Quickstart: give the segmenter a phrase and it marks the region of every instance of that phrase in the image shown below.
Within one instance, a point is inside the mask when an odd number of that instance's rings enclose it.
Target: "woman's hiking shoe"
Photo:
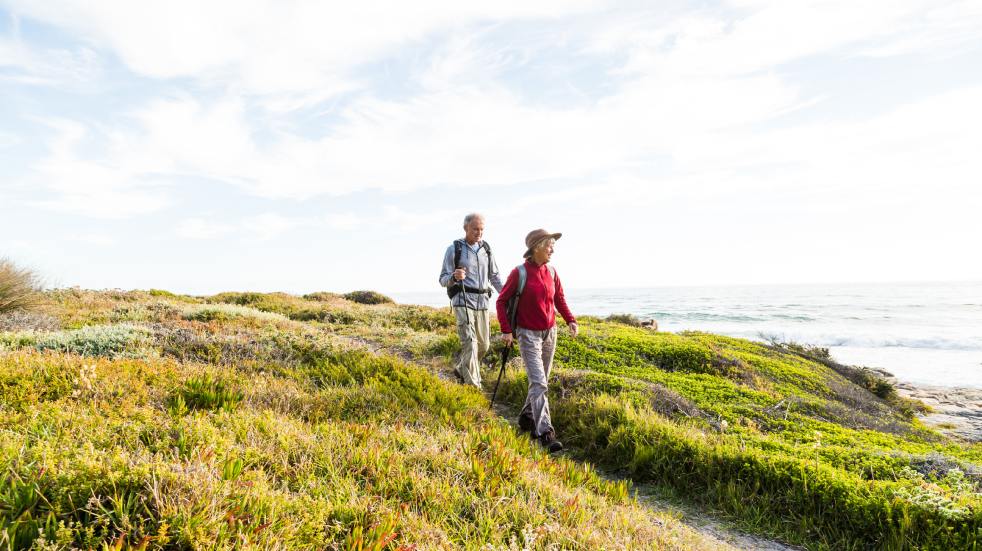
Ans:
[[[534,420],[530,412],[527,414],[524,413],[519,415],[518,420],[518,424],[521,431],[532,433],[534,426]]]
[[[556,453],[563,450],[563,446],[561,442],[557,440],[556,436],[554,431],[550,430],[539,437],[539,441],[543,448],[549,451],[549,453]]]

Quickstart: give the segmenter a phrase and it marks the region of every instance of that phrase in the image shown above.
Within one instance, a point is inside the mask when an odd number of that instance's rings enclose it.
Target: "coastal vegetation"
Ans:
[[[837,365],[826,355],[811,359],[815,351],[796,346],[776,346],[702,333],[665,334],[587,319],[581,323],[581,339],[560,339],[553,385],[552,418],[579,455],[612,469],[625,471],[632,479],[668,486],[683,496],[738,517],[746,527],[812,548],[845,549],[973,549],[982,541],[982,445],[954,442],[919,423],[914,415],[923,405],[898,397],[886,381],[867,370]],[[505,383],[504,399],[520,405],[526,382],[516,369]]]
[[[0,257],[0,314],[12,313],[30,308],[36,304],[41,281],[37,273],[29,269],[18,266],[8,259]]]
[[[0,549],[343,549],[347,550],[476,549],[681,549],[726,548],[689,529],[670,514],[653,512],[632,498],[628,481],[608,481],[589,465],[567,458],[549,457],[490,411],[481,392],[445,381],[404,350],[386,350],[358,335],[380,334],[388,342],[403,343],[420,355],[445,339],[449,313],[415,306],[365,305],[326,293],[310,300],[281,294],[230,293],[202,299],[163,292],[95,292],[72,289],[45,292],[42,308],[6,322],[0,340]]]
[[[581,319],[581,336],[572,340],[562,328],[550,387],[553,421],[569,451],[564,457],[549,457],[489,408],[485,394],[447,381],[457,340],[450,310],[358,300],[338,294],[228,293],[194,298],[158,290],[126,292],[69,289],[44,292],[42,307],[13,321],[0,317],[0,465],[0,549],[126,548],[543,549],[711,548],[719,544],[693,532],[669,514],[654,512],[633,497],[634,484],[654,485],[684,501],[719,513],[749,530],[813,549],[974,549],[982,542],[982,445],[951,440],[916,420],[922,404],[901,398],[876,372],[838,364],[821,350],[795,344],[761,343],[702,333],[663,334],[639,327],[634,318]],[[519,359],[512,359],[497,397],[515,411],[524,399],[527,383]],[[493,386],[497,348],[489,355],[485,381]]]

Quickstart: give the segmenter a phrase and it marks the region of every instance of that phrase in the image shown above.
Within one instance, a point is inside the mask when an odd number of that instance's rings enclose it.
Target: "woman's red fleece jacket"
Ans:
[[[555,326],[555,314],[557,310],[567,323],[575,323],[575,319],[567,305],[558,272],[553,280],[547,265],[538,265],[527,259],[525,266],[527,276],[525,288],[519,299],[516,322],[519,327],[532,330],[546,330]],[[514,268],[510,273],[496,301],[496,310],[502,333],[512,333],[513,329],[507,318],[507,303],[517,290],[518,282],[518,269]]]

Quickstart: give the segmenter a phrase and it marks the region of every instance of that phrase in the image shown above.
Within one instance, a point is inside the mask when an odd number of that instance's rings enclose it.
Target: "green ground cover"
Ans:
[[[778,346],[702,333],[656,333],[624,323],[585,318],[575,341],[562,328],[550,390],[554,424],[570,450],[566,458],[548,458],[487,409],[486,395],[441,379],[458,344],[450,310],[396,304],[368,296],[225,293],[210,297],[187,297],[169,293],[62,290],[46,293],[47,309],[0,334],[0,459],[10,466],[0,477],[0,531],[5,547],[63,548],[108,546],[158,548],[309,547],[354,549],[527,547],[599,549],[702,548],[712,545],[671,519],[638,506],[623,483],[607,483],[582,462],[590,461],[629,479],[659,486],[687,501],[735,518],[747,529],[815,549],[979,549],[982,544],[982,445],[953,441],[916,421],[919,404],[896,396],[889,384],[869,371],[838,365],[819,350],[795,345]],[[513,359],[498,396],[513,409],[520,405],[528,385],[518,359]],[[484,375],[487,392],[497,375],[490,357]]]
[[[708,334],[665,334],[594,320],[584,320],[581,339],[560,339],[551,398],[554,423],[581,456],[612,468],[625,470],[634,478],[670,486],[695,500],[731,513],[748,526],[812,548],[976,549],[982,540],[982,446],[956,443],[923,426],[912,416],[914,404],[899,399],[883,400],[828,366],[776,347]],[[507,381],[505,398],[518,405],[528,383],[517,369]]]
[[[325,292],[303,298],[279,294],[231,293],[205,298],[178,296],[164,291],[134,292],[63,290],[46,293],[42,324],[23,316],[5,324],[0,344],[0,549],[72,549],[699,549],[723,547],[690,530],[669,514],[655,513],[634,501],[627,482],[609,482],[584,462],[546,455],[490,410],[482,393],[441,379],[434,372],[454,346],[449,312],[388,303],[364,304]]]

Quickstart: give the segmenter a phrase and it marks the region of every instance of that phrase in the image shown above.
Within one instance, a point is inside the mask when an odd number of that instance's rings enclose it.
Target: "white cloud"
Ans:
[[[76,0],[43,2],[9,0],[14,13],[58,26],[85,37],[99,47],[113,50],[134,72],[154,78],[189,77],[222,83],[231,81],[251,93],[292,95],[294,99],[310,93],[322,97],[326,91],[343,91],[353,85],[349,69],[402,45],[419,40],[435,32],[480,22],[553,17],[589,10],[596,2],[589,0],[552,0],[540,2],[507,1],[487,3],[458,2],[442,0],[409,3],[374,1],[347,3],[304,1],[286,4],[269,0],[195,2],[190,0],[165,3],[118,0],[93,3]]]
[[[654,25],[651,18],[628,14],[594,30],[592,48],[602,52],[629,52],[629,61],[621,71],[649,75],[740,75],[774,70],[789,62],[832,53],[843,58],[859,54],[883,56],[915,53],[934,56],[980,44],[979,30],[982,26],[982,10],[977,2],[966,1],[941,3],[931,0],[822,0],[784,1],[732,0],[727,3],[734,11],[706,10],[686,12],[661,24]]]
[[[423,211],[410,211],[399,206],[389,204],[380,206],[370,214],[360,215],[349,212],[335,213],[319,216],[292,216],[280,213],[270,212],[223,221],[198,216],[183,220],[176,226],[176,234],[183,238],[201,240],[220,239],[232,236],[245,240],[272,241],[298,231],[310,231],[331,230],[344,232],[372,227],[409,233],[429,226],[457,226],[450,222],[460,216],[458,209],[427,209]]]
[[[593,48],[628,52],[611,94],[590,103],[561,107],[529,103],[498,79],[502,68],[524,63],[502,48],[481,43],[479,38],[453,35],[416,78],[424,93],[406,100],[383,100],[368,94],[359,95],[339,112],[340,119],[323,138],[313,139],[284,130],[292,126],[279,115],[261,115],[247,95],[232,93],[212,102],[184,95],[153,100],[127,118],[129,125],[112,129],[102,150],[96,142],[77,145],[99,153],[85,157],[72,151],[46,160],[47,176],[83,175],[75,186],[51,185],[55,191],[85,195],[84,188],[106,197],[128,195],[137,213],[161,203],[161,194],[148,194],[148,180],[189,176],[229,183],[262,197],[304,198],[374,189],[405,191],[434,185],[487,186],[550,179],[575,179],[601,172],[620,172],[664,158],[685,165],[728,154],[731,148],[713,151],[712,144],[736,143],[738,151],[755,142],[753,132],[743,128],[813,104],[816,98],[803,97],[795,85],[770,69],[792,60],[835,51],[848,44],[895,38],[923,20],[925,36],[941,36],[954,25],[971,29],[975,9],[965,2],[934,10],[929,2],[911,1],[856,5],[850,2],[736,2],[735,15],[695,12],[663,22],[641,17],[639,27],[614,18],[593,35]],[[332,88],[323,81],[400,44],[446,28],[477,21],[567,15],[590,7],[587,3],[569,6],[503,4],[479,8],[451,3],[428,15],[416,5],[380,11],[368,5],[340,10],[302,2],[289,10],[258,2],[251,6],[190,3],[160,9],[129,3],[91,5],[65,2],[50,4],[14,4],[22,13],[77,31],[114,48],[134,70],[156,77],[189,76],[244,85],[248,91],[276,94],[258,101],[279,111],[327,98]],[[371,20],[375,33],[363,33],[359,24]],[[183,36],[171,34],[179,18]]]
[[[907,21],[908,25],[902,32],[897,32],[890,40],[883,44],[868,46],[863,52],[864,56],[885,57],[909,54],[920,54],[935,57],[945,57],[979,47],[979,29],[982,24],[982,4],[972,0],[962,0],[948,3],[931,2],[922,4],[924,11],[910,15]]]
[[[70,235],[67,238],[67,240],[87,245],[93,245],[101,247],[107,247],[115,245],[118,241],[116,237],[108,234],[95,232],[86,232],[82,233]]]
[[[131,116],[132,128],[114,131],[100,157],[90,162],[89,170],[116,168],[111,181],[124,182],[130,177],[137,183],[152,176],[197,176],[225,182],[264,197],[306,198],[321,195],[335,195],[370,189],[405,191],[441,184],[465,186],[491,186],[536,180],[580,177],[595,171],[618,169],[690,141],[698,142],[705,133],[767,119],[796,107],[794,91],[772,76],[738,78],[724,83],[710,79],[671,81],[639,80],[626,85],[624,91],[594,106],[555,108],[525,105],[517,96],[502,87],[479,90],[460,87],[451,92],[432,92],[404,103],[367,98],[354,102],[345,112],[344,120],[326,138],[312,139],[277,131],[274,142],[260,144],[258,133],[272,131],[248,113],[243,99],[231,97],[207,105],[188,97],[154,101]],[[47,163],[52,167],[64,162],[64,155]]]
[[[90,82],[97,78],[102,72],[101,62],[97,54],[89,48],[83,47],[72,50],[61,48],[32,48],[19,37],[15,26],[15,34],[10,37],[0,36],[0,69],[6,69],[0,76],[0,81],[34,85],[63,86]]]
[[[24,141],[21,137],[14,134],[4,132],[0,132],[0,149],[16,146]]]
[[[428,209],[424,212],[411,212],[396,205],[384,205],[381,210],[381,214],[374,218],[374,223],[381,227],[392,227],[404,232],[411,232],[427,226],[442,225],[446,226],[447,221],[459,215],[459,209],[445,208],[438,208]]]
[[[308,227],[315,224],[313,221],[301,218],[293,218],[287,217],[274,213],[265,213],[245,220],[241,224],[243,229],[253,234],[255,238],[264,241],[271,240],[289,232],[304,227]]]
[[[236,227],[232,225],[216,222],[202,218],[190,218],[181,221],[177,226],[176,233],[181,237],[188,239],[201,240],[216,239],[230,234],[236,231]]]
[[[935,185],[949,185],[953,183],[971,181],[979,175],[982,162],[974,152],[982,150],[982,139],[976,129],[982,124],[982,87],[968,87],[920,100],[867,120],[813,123],[787,128],[761,130],[753,134],[739,133],[719,133],[706,137],[710,140],[698,147],[693,146],[677,151],[676,157],[692,169],[701,166],[723,167],[733,169],[752,167],[807,165],[808,173],[825,175],[831,171],[841,172],[840,178],[827,180],[826,185],[848,185],[865,189],[873,182],[890,177],[894,185],[920,186],[930,174],[948,174],[950,178],[931,178]],[[855,177],[846,177],[850,171]]]
[[[126,218],[159,210],[170,204],[170,198],[155,180],[153,174],[136,172],[126,167],[126,159],[111,157],[95,161],[81,158],[76,150],[87,137],[88,128],[76,122],[57,119],[50,119],[43,122],[55,130],[55,136],[49,144],[49,155],[37,164],[36,171],[38,186],[53,197],[35,201],[35,205],[53,210],[101,218]]]
[[[330,214],[323,217],[323,224],[330,228],[340,230],[349,230],[364,226],[369,221],[364,217],[359,216],[353,213],[339,213],[337,214]]]
[[[220,239],[232,236],[249,241],[255,240],[264,241],[269,241],[300,228],[309,227],[317,225],[314,221],[300,217],[289,217],[274,213],[264,213],[259,215],[246,217],[234,222],[217,221],[209,218],[195,217],[182,220],[176,228],[176,235],[187,239],[202,240],[211,240]]]
[[[183,5],[193,20],[188,28],[163,17],[155,30],[127,5],[117,6],[127,25],[115,24],[117,14],[98,6],[76,18],[41,4],[24,9],[85,35],[98,50],[110,49],[138,73],[156,78],[190,77],[201,94],[160,92],[132,111],[53,140],[49,157],[38,165],[39,179],[54,196],[48,206],[106,216],[144,212],[165,206],[172,183],[193,179],[196,185],[222,182],[223,200],[234,207],[233,188],[266,198],[303,199],[381,189],[400,194],[430,186],[469,187],[461,193],[550,183],[570,187],[550,194],[527,192],[493,214],[519,223],[544,213],[573,229],[562,216],[583,213],[583,226],[652,229],[655,235],[671,235],[676,283],[688,277],[758,281],[841,277],[843,259],[861,264],[866,249],[897,251],[893,236],[927,251],[956,251],[981,231],[970,217],[978,208],[980,101],[979,87],[954,90],[955,82],[932,82],[933,98],[918,89],[883,97],[867,115],[847,105],[851,118],[840,117],[823,79],[837,79],[837,62],[852,57],[874,66],[886,55],[948,56],[980,45],[978,3],[894,2],[730,2],[727,10],[694,9],[678,16],[623,14],[595,19],[565,16],[535,39],[487,32],[483,22],[550,15],[539,7],[451,7],[432,20],[398,6],[391,17],[407,19],[397,31],[387,19],[370,26],[361,11],[335,14],[349,26],[337,37],[312,31],[321,19],[306,5],[274,10],[267,28],[243,15],[266,9],[262,4],[234,8],[227,25],[204,37],[213,6]],[[183,221],[176,230],[186,238],[275,240],[320,228],[336,234],[380,225],[407,232],[460,227],[457,209],[415,212],[386,197],[370,214],[336,213],[294,217],[288,210],[249,217],[230,211],[227,222],[201,217]],[[803,255],[745,265],[753,247],[796,248],[804,242],[829,253],[829,265],[812,267]],[[367,89],[366,62],[393,62],[398,89]],[[580,74],[589,92],[558,104],[539,94],[538,86],[577,87]],[[544,53],[571,20],[567,52],[555,59]],[[291,110],[312,105],[330,110],[332,116],[300,121]],[[536,70],[560,65],[571,82],[547,82]],[[400,47],[417,45],[435,37],[447,42],[410,49],[410,61],[391,54]],[[880,273],[900,272],[900,260],[879,267]],[[175,28],[184,29],[180,44],[167,43]],[[583,264],[604,285],[612,284],[593,266]],[[718,268],[740,267],[740,274],[719,274]],[[326,106],[341,89],[350,94]],[[302,13],[311,21],[296,27]]]

